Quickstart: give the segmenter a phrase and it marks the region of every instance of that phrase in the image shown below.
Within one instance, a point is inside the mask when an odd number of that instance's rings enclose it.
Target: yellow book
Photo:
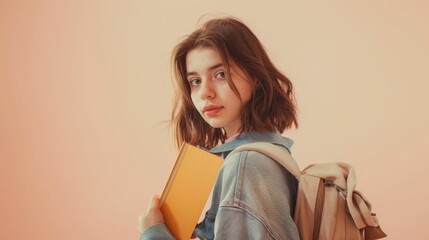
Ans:
[[[215,182],[218,172],[224,161],[221,157],[208,152],[204,150],[191,145],[187,143],[183,143],[163,191],[161,197],[161,211],[164,217],[164,222],[175,238],[179,240],[185,239],[189,240],[191,236]]]

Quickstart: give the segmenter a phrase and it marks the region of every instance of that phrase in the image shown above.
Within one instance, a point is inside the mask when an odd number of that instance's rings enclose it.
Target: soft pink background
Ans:
[[[95,0],[62,1],[32,1],[0,0],[0,239],[138,239],[137,221],[139,214],[145,210],[151,195],[161,191],[176,153],[165,120],[169,119],[172,94],[169,67],[170,52],[182,36],[194,30],[200,17],[207,13],[215,16],[232,15],[240,18],[251,27],[265,45],[273,60],[295,84],[299,108],[300,128],[284,134],[295,140],[292,152],[302,167],[312,162],[345,161],[355,166],[358,177],[358,188],[370,199],[384,229],[392,239],[427,239],[428,192],[429,97],[427,93],[429,78],[429,52],[428,3],[424,1],[320,1],[309,3],[294,1],[260,1],[256,4],[245,1],[107,1]]]

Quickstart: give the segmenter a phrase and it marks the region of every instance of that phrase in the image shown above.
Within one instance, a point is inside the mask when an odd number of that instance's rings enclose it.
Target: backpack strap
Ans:
[[[301,172],[297,164],[290,154],[286,153],[281,147],[267,142],[253,142],[255,143],[244,144],[238,147],[231,152],[232,153],[243,151],[256,151],[267,156],[271,158],[277,162],[291,173],[299,181],[301,174]]]

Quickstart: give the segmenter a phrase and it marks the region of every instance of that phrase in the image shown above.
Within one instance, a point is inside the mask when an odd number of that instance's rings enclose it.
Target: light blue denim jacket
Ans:
[[[298,231],[292,217],[295,203],[297,187],[297,180],[287,171],[276,162],[265,155],[252,151],[244,151],[229,155],[230,152],[240,145],[253,142],[268,142],[282,146],[289,152],[293,142],[279,133],[264,133],[253,132],[243,134],[232,141],[218,146],[209,151],[221,155],[225,161],[218,175],[213,191],[211,207],[207,212],[204,220],[196,226],[194,234],[201,239],[299,239]],[[147,229],[141,236],[141,240],[155,239],[160,240],[170,240],[174,238],[164,224],[157,224]]]

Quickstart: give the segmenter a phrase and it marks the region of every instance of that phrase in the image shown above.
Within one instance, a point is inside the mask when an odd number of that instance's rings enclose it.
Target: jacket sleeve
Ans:
[[[214,239],[267,239],[271,240],[290,239],[299,239],[298,232],[290,211],[294,206],[290,204],[295,191],[293,186],[295,184],[290,173],[286,173],[276,162],[266,156],[256,152],[251,152],[245,151],[233,156],[229,156],[224,165],[222,177],[222,192],[219,207],[215,221],[214,235]]]
[[[175,239],[168,229],[165,224],[157,224],[150,227],[143,232],[140,237],[140,240],[175,240]]]

